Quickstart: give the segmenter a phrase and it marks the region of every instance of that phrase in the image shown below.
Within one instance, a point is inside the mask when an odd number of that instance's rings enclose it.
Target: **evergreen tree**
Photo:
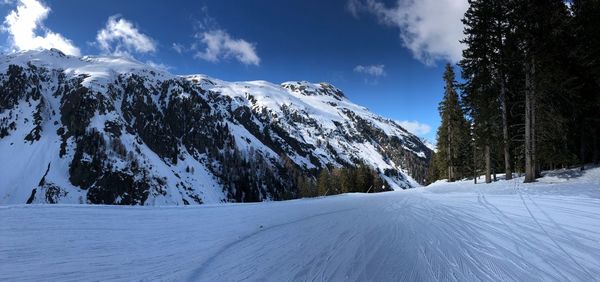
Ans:
[[[539,175],[540,170],[599,160],[600,94],[600,40],[597,35],[600,30],[600,0],[573,0],[570,11],[564,0],[469,0],[469,7],[463,19],[465,38],[462,42],[466,45],[460,64],[464,81],[462,100],[467,114],[472,122],[472,132],[474,141],[472,164],[477,165],[479,148],[483,151],[486,176],[486,182],[490,182],[492,173],[504,162],[504,169],[509,179],[513,169],[525,169],[525,182],[534,181]]]
[[[532,182],[539,176],[540,168],[552,162],[555,157],[559,157],[561,163],[568,163],[570,152],[567,137],[569,129],[569,115],[566,110],[570,105],[571,92],[567,88],[565,82],[570,81],[572,76],[569,70],[568,51],[570,42],[568,29],[569,12],[563,0],[538,0],[534,1],[516,0],[514,18],[516,34],[520,39],[524,56],[525,84],[525,136],[524,140],[525,156],[525,182]]]
[[[441,125],[437,133],[437,146],[438,152],[435,157],[439,158],[437,165],[442,165],[443,169],[438,168],[439,171],[443,171],[447,173],[446,177],[449,181],[453,181],[462,178],[466,176],[470,162],[469,127],[461,108],[458,94],[456,88],[455,74],[452,65],[447,64],[444,75],[445,87],[445,91],[443,99],[440,104],[439,111],[441,118]]]
[[[466,45],[460,65],[462,69],[462,76],[465,81],[463,88],[463,99],[466,110],[473,123],[473,132],[475,139],[475,146],[483,149],[484,156],[486,183],[491,182],[491,157],[492,147],[498,145],[501,120],[501,106],[499,102],[499,88],[495,78],[499,72],[495,65],[497,61],[497,40],[494,32],[502,25],[496,22],[495,14],[502,10],[497,5],[498,0],[469,0],[470,5],[463,19],[465,38],[462,42]]]
[[[318,195],[321,196],[325,196],[329,195],[330,190],[331,186],[330,176],[329,172],[327,168],[323,168],[320,173],[317,181],[317,185]]]
[[[510,68],[521,63],[521,58],[518,51],[519,45],[512,26],[511,17],[514,7],[510,1],[491,0],[486,4],[490,5],[489,12],[490,10],[489,20],[491,20],[491,30],[489,38],[493,84],[497,89],[497,97],[500,114],[502,139],[501,144],[504,163],[504,169],[507,181],[512,179],[512,165],[511,142],[509,126],[509,108],[513,106],[515,101],[515,95],[511,95],[511,83],[521,83],[517,80],[509,79],[511,74]],[[517,68],[521,67],[517,65]]]
[[[573,0],[571,7],[573,18],[571,24],[574,37],[571,59],[575,62],[574,71],[577,77],[571,88],[575,93],[577,104],[575,107],[579,110],[573,111],[578,115],[575,117],[576,125],[576,132],[579,136],[578,153],[580,162],[583,164],[587,162],[600,163],[600,110],[600,58],[600,17],[600,1],[596,0]]]
[[[364,164],[360,164],[355,167],[340,167],[329,170],[326,168],[322,169],[317,179],[316,184],[312,184],[315,188],[315,194],[319,196],[334,195],[344,193],[376,193],[378,192],[391,191],[385,180],[380,176],[380,172],[375,170]],[[298,180],[297,184],[302,195],[311,195],[307,192],[301,192],[310,190],[312,181]]]
[[[427,174],[427,184],[431,184],[437,180],[447,177],[447,173],[446,171],[447,167],[441,162],[439,153],[434,152],[432,155],[430,163]]]

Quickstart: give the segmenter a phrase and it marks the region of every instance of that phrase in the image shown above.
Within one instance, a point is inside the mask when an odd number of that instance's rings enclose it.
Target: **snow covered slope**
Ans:
[[[565,171],[546,176],[537,183],[524,185],[521,178],[487,185],[464,182],[379,194],[350,194],[311,200],[195,207],[145,207],[20,205],[0,207],[0,281],[122,280],[127,281],[307,281],[583,281],[597,281],[600,274],[600,168],[584,172]]]
[[[400,189],[418,186],[417,180],[424,179],[431,152],[419,139],[394,123],[350,102],[339,89],[326,83],[289,82],[278,85],[262,81],[246,82],[227,82],[200,75],[176,76],[132,60],[116,57],[79,57],[67,56],[56,50],[22,52],[0,56],[0,179],[0,204],[31,203],[81,203],[147,205],[170,205],[291,199],[298,196],[296,181],[298,177],[313,178],[325,167],[348,167],[360,164],[369,166],[388,182],[387,188]]]

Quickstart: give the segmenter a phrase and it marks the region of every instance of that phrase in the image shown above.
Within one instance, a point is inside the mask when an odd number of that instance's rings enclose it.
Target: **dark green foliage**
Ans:
[[[12,108],[23,96],[28,91],[26,91],[28,84],[27,77],[22,67],[15,65],[9,65],[7,73],[3,76],[7,78],[2,86],[0,94],[0,111]]]
[[[221,177],[226,192],[230,201],[241,202],[255,202],[267,200],[283,200],[297,198],[297,190],[294,183],[294,175],[299,175],[298,167],[283,155],[280,156],[280,161],[274,164],[266,159],[260,154],[255,153],[252,148],[246,154],[237,149],[234,139],[232,135],[226,135],[225,147],[218,153],[214,156],[219,163],[219,167],[209,167],[216,175]]]
[[[34,141],[38,141],[41,137],[42,126],[43,120],[42,113],[44,110],[45,103],[43,99],[39,99],[41,100],[36,108],[36,112],[34,114],[34,122],[35,126],[31,131],[25,138],[25,140],[30,142],[33,143]]]
[[[166,185],[156,179],[152,180],[147,178],[145,173],[140,173],[137,161],[133,158],[127,159],[130,163],[127,171],[114,171],[111,165],[108,161],[107,151],[107,147],[101,133],[95,130],[90,130],[78,138],[75,153],[69,169],[70,180],[72,184],[88,190],[87,197],[88,202],[94,204],[108,204],[141,205],[145,202],[149,194],[150,183],[155,182],[158,187]],[[111,139],[111,149],[115,151],[121,158],[125,158],[126,151],[119,139]],[[49,189],[52,187],[47,187],[49,190],[45,194],[57,192],[56,189]],[[142,176],[133,180],[136,174]]]
[[[133,176],[122,172],[105,172],[97,181],[94,187],[90,188],[87,195],[89,204],[110,204],[133,205],[142,205],[147,199],[149,192],[149,184],[146,182],[135,181]]]
[[[298,178],[296,182],[301,197],[312,197],[334,195],[345,193],[375,193],[387,191],[392,191],[390,187],[378,172],[365,165],[361,164],[355,167],[341,167],[329,169],[322,169],[315,182],[311,178],[302,177]]]
[[[124,96],[122,108],[123,114],[127,123],[131,124],[135,132],[137,132],[147,146],[165,160],[169,161],[175,165],[177,161],[179,143],[173,133],[171,126],[173,124],[164,122],[165,118],[162,113],[152,101],[150,90],[144,85],[143,78],[136,75],[132,75],[127,78],[124,88]],[[167,113],[172,113],[168,110]],[[125,103],[129,100],[131,102]]]
[[[429,166],[427,174],[426,184],[430,184],[438,180],[443,179],[447,179],[448,175],[447,168],[447,164],[441,159],[440,154],[436,153],[435,152],[432,156],[430,165]]]
[[[444,73],[445,89],[444,97],[440,104],[439,109],[441,120],[441,124],[437,133],[437,146],[436,161],[431,163],[437,168],[430,169],[430,173],[437,173],[441,178],[442,174],[450,181],[461,179],[468,175],[471,160],[470,137],[469,126],[462,111],[457,91],[454,71],[452,66],[448,64]]]
[[[45,190],[45,197],[46,203],[53,204],[54,204],[58,203],[61,198],[65,197],[68,193],[56,185],[48,183],[42,187],[42,190]]]
[[[0,79],[4,82],[0,86],[0,112],[9,111],[9,118],[4,117],[0,121],[0,138],[8,136],[10,131],[16,130],[16,123],[12,119],[13,115],[12,108],[21,100],[28,102],[39,101],[36,112],[34,115],[34,128],[25,138],[26,141],[35,142],[41,137],[42,124],[43,120],[42,114],[45,105],[40,93],[39,86],[40,77],[34,72],[37,68],[30,66],[27,68],[15,65],[9,65],[6,74],[0,74]],[[40,75],[44,75],[42,69]]]
[[[463,58],[460,63],[463,78],[465,82],[462,86],[462,94],[463,105],[471,121],[472,133],[474,150],[470,150],[471,154],[471,164],[478,165],[474,160],[473,152],[483,153],[481,159],[485,165],[486,182],[491,182],[492,164],[492,151],[502,145],[503,111],[507,106],[506,91],[507,87],[505,61],[506,63],[506,54],[505,45],[511,38],[507,32],[509,24],[505,19],[510,4],[505,1],[493,0],[489,1],[483,0],[471,0],[469,8],[466,13],[463,20],[465,27],[465,37],[462,42],[466,44],[466,48],[463,52]]]
[[[67,92],[63,95],[61,103],[61,123],[66,126],[69,132],[69,135],[82,135],[87,127],[91,118],[92,118],[98,105],[98,101],[94,96],[89,94],[87,88],[80,86]]]
[[[534,181],[540,170],[600,161],[600,71],[600,0],[574,0],[569,7],[563,0],[469,0],[469,8],[464,17],[465,31],[463,58],[460,64],[465,82],[463,86],[463,100],[466,112],[474,124],[472,133],[475,140],[472,156],[474,165],[482,167],[485,163],[487,178],[504,164],[506,173],[526,171],[526,182]],[[430,182],[444,174],[440,169],[430,169]],[[433,162],[438,163],[442,157],[434,157]]]
[[[92,186],[103,173],[107,157],[105,153],[105,145],[104,140],[98,131],[92,130],[79,138],[74,156],[69,169],[70,181],[73,185],[81,187],[83,189],[87,189]]]
[[[105,124],[104,128],[104,132],[108,133],[109,134],[113,137],[116,138],[120,137],[122,133],[121,134],[122,127],[119,123],[112,121],[106,121]]]
[[[583,163],[593,162],[597,164],[600,163],[600,43],[600,1],[596,0],[574,0],[572,6],[573,15],[571,24],[573,36],[573,43],[570,49],[572,53],[569,58],[573,64],[573,71],[576,83],[571,84],[570,91],[574,93],[577,111],[575,116],[571,116],[579,126],[571,130],[580,138],[575,146],[579,150],[578,154],[579,160]]]

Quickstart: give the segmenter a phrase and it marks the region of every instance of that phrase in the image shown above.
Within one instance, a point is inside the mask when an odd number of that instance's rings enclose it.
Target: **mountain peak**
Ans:
[[[128,58],[104,56],[68,56],[54,50],[20,52],[0,57],[0,153],[12,162],[0,164],[0,203],[71,203],[159,205],[215,203],[226,201],[240,202],[289,199],[300,195],[298,180],[313,181],[320,171],[336,167],[340,168],[367,167],[384,180],[386,189],[401,189],[417,186],[425,174],[431,151],[415,136],[408,133],[397,124],[349,101],[339,89],[329,83],[286,82],[279,85],[264,81],[229,82],[202,75],[176,76]]]
[[[299,93],[303,95],[310,96],[320,95],[321,96],[329,96],[333,97],[338,100],[345,98],[345,97],[342,91],[332,85],[328,83],[323,82],[315,84],[305,81],[289,81],[281,84],[282,87],[290,90],[291,91]]]

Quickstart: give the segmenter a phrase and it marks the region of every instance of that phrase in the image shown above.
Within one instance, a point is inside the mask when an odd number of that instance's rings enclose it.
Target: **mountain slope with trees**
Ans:
[[[289,82],[278,85],[263,81],[227,82],[200,75],[176,76],[130,59],[115,57],[81,57],[67,56],[56,50],[22,52],[0,56],[0,152],[3,160],[0,164],[0,204],[39,203],[71,203],[149,205],[179,205],[226,202],[248,202],[291,199],[304,196],[318,196],[349,192],[377,192],[414,187],[425,180],[431,152],[420,140],[393,121],[374,114],[348,100],[342,91],[327,83]],[[328,189],[316,189],[324,183],[335,183]]]

